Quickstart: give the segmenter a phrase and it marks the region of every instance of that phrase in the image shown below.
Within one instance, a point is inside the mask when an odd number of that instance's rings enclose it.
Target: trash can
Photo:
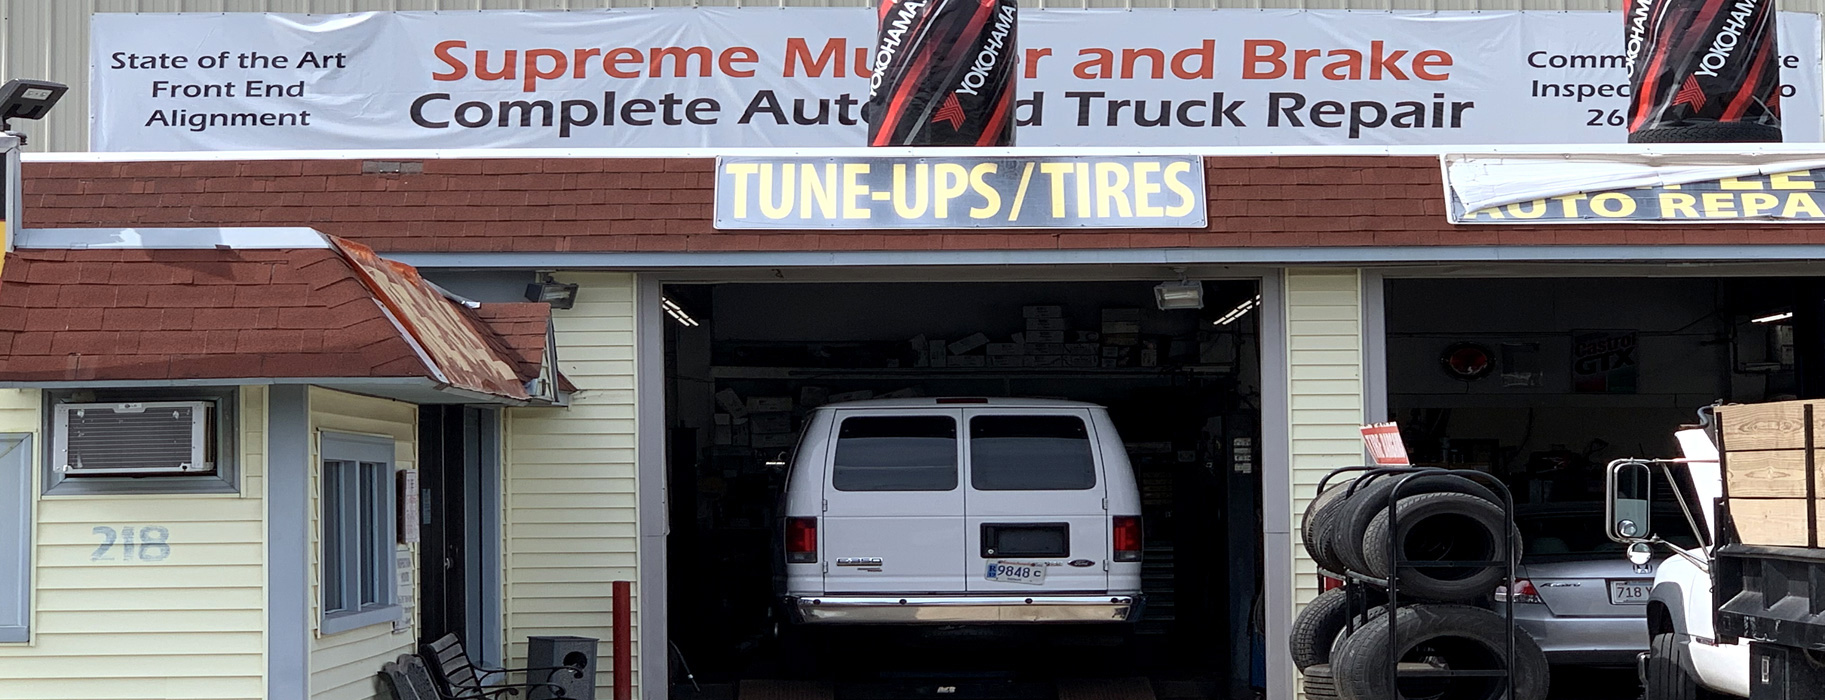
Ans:
[[[528,673],[527,681],[551,684],[532,688],[528,694],[528,700],[594,700],[599,639],[575,636],[530,636],[526,666],[533,668],[571,667],[579,670],[581,675],[564,671],[533,671]],[[559,687],[563,690],[562,696],[556,692]]]

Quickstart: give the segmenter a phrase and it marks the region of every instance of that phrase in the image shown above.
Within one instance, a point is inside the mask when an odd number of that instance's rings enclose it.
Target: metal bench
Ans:
[[[549,682],[561,673],[569,673],[573,679],[583,679],[583,670],[570,666],[494,669],[477,666],[472,662],[459,638],[453,633],[420,646],[420,654],[443,697],[458,700],[495,700],[501,696],[518,697],[524,690],[529,698],[566,698],[565,687]],[[516,673],[523,674],[520,683],[510,682],[509,676]]]

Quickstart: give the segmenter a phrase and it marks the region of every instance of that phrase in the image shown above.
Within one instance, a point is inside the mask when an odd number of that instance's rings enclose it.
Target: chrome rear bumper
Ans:
[[[1135,595],[1075,596],[942,596],[892,597],[839,595],[791,598],[788,603],[801,622],[821,624],[893,624],[1100,623],[1124,622],[1134,619],[1139,612],[1140,597]]]

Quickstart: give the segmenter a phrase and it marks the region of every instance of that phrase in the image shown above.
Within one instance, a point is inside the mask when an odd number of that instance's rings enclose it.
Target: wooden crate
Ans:
[[[1723,451],[1722,460],[1730,511],[1743,544],[1782,546],[1810,546],[1816,542],[1825,545],[1825,537],[1814,540],[1812,532],[1825,533],[1825,502],[1812,509],[1819,517],[1809,528],[1807,446],[1809,427],[1814,448],[1811,493],[1825,501],[1825,401],[1790,401],[1764,404],[1720,406],[1716,412]],[[1808,427],[1805,418],[1805,406],[1813,405],[1813,423]]]

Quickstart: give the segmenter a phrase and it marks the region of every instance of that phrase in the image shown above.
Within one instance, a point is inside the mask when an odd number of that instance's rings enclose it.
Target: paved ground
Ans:
[[[1549,700],[1637,700],[1642,692],[1633,669],[1585,669],[1574,667],[1554,667]]]

